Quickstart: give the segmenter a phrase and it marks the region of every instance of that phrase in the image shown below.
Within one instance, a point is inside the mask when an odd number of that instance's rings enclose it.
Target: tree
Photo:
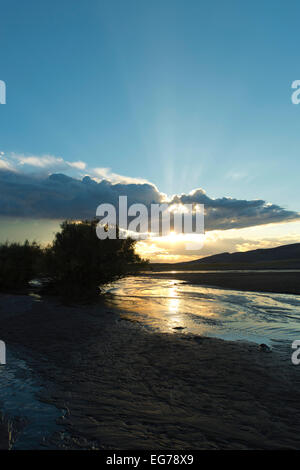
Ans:
[[[136,241],[130,238],[120,239],[117,232],[117,238],[101,240],[97,237],[96,232],[97,220],[90,221],[87,220],[79,222],[66,221],[61,224],[61,232],[57,233],[52,245],[47,248],[45,252],[45,272],[49,279],[49,284],[54,290],[68,295],[83,294],[88,296],[92,293],[99,293],[100,286],[114,281],[119,278],[142,268],[147,263],[135,253],[135,245]]]
[[[35,276],[37,264],[42,254],[42,250],[36,242],[31,243],[27,239],[23,244],[17,243],[5,243],[0,245],[0,289],[20,289],[28,286],[28,282]]]

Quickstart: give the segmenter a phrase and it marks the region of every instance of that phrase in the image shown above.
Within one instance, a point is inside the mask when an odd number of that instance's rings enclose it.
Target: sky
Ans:
[[[241,209],[246,201],[265,201],[259,207],[260,213],[237,212],[244,224],[211,224],[204,251],[200,254],[183,253],[178,243],[160,242],[142,247],[155,260],[175,260],[223,251],[231,251],[298,241],[300,200],[299,184],[300,106],[292,103],[292,81],[300,79],[299,40],[300,3],[295,1],[265,1],[137,0],[42,1],[1,0],[0,51],[0,79],[6,82],[6,105],[0,105],[0,215],[0,240],[29,237],[49,241],[61,218],[71,213],[58,210],[66,195],[59,189],[60,198],[52,192],[48,203],[35,197],[51,173],[62,173],[79,180],[87,175],[112,184],[134,185],[134,194],[138,199],[147,189],[160,199],[161,193],[171,198],[202,188],[209,199],[209,207],[217,205],[220,211],[222,198],[237,200]],[[276,217],[266,217],[264,226],[262,207],[268,203],[278,206]],[[76,201],[80,198],[79,217],[84,198],[82,186],[77,185],[79,193],[72,193],[72,217]],[[32,206],[33,194],[39,209]]]

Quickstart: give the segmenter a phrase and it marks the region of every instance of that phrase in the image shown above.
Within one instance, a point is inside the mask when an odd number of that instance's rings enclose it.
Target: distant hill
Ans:
[[[277,261],[299,259],[300,262],[300,243],[294,243],[296,244],[283,245],[278,247],[265,249],[260,249],[252,250],[244,252],[239,252],[229,253],[227,252],[215,255],[210,256],[189,262],[187,264],[200,263],[246,263],[252,263],[270,261]]]
[[[200,259],[182,263],[170,264],[160,264],[158,263],[152,266],[159,269],[181,269],[240,269],[300,269],[300,243],[296,243],[294,244],[284,245],[274,248],[250,250],[251,251],[229,253],[227,252],[206,257]]]

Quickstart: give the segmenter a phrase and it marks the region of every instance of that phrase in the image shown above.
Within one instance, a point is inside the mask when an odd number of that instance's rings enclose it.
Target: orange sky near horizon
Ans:
[[[199,250],[186,250],[185,246],[186,240],[180,235],[172,234],[172,236],[156,238],[141,241],[137,243],[137,251],[142,257],[150,259],[150,262],[168,262],[173,263],[193,260],[219,253],[225,252],[246,251],[261,248],[270,248],[281,245],[300,242],[300,221],[276,224],[270,224],[239,229],[219,230],[210,231],[205,233],[203,247]]]

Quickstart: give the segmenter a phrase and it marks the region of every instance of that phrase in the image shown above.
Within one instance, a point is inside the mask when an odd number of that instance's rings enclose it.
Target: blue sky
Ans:
[[[262,199],[279,205],[289,210],[300,211],[299,187],[300,107],[291,103],[291,83],[300,77],[299,42],[299,23],[300,3],[295,1],[265,1],[137,0],[39,1],[1,0],[0,55],[1,60],[0,77],[7,84],[7,104],[0,107],[0,150],[7,155],[43,156],[50,155],[70,162],[83,161],[90,168],[111,168],[112,173],[148,180],[169,196],[201,187],[212,197],[232,197],[240,199]]]

